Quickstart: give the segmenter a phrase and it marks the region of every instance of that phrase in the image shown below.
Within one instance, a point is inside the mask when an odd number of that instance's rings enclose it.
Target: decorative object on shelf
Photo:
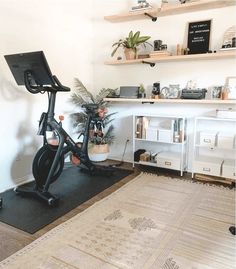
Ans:
[[[189,51],[189,48],[184,48],[179,44],[177,44],[176,49],[176,55],[188,55]]]
[[[196,81],[192,80],[189,80],[187,83],[186,88],[182,89],[181,98],[182,99],[205,99],[207,91],[206,89],[201,89],[197,88],[197,84]]]
[[[153,8],[146,0],[137,0],[137,5],[132,7],[131,8],[130,12],[140,11]]]
[[[235,41],[236,37],[236,25],[234,25],[227,29],[225,33],[224,34],[223,38],[222,47],[221,49],[225,49],[234,48],[236,47]]]
[[[89,158],[93,161],[103,161],[107,158],[109,151],[108,152],[109,147],[107,146],[114,142],[114,127],[111,123],[113,119],[111,118],[115,113],[107,114],[107,110],[108,102],[102,101],[107,95],[116,93],[116,89],[104,88],[94,97],[86,88],[79,79],[75,78],[75,89],[71,96],[70,101],[81,109],[82,104],[95,103],[100,105],[97,111],[97,116],[98,120],[91,123],[91,128],[88,148],[89,154]],[[73,113],[70,116],[72,120],[73,126],[75,128],[75,132],[79,134],[79,138],[83,134],[86,120],[88,116],[83,110]],[[100,155],[94,156],[95,153]],[[103,118],[102,121],[98,119]],[[99,149],[102,151],[99,153]]]
[[[180,89],[180,85],[178,84],[173,85],[175,84],[171,85],[168,86],[170,87],[163,87],[161,90],[161,97],[165,99],[175,99],[179,98]]]
[[[157,83],[153,83],[152,96],[153,98],[158,99],[160,98],[160,82],[155,82]]]
[[[208,89],[210,93],[210,99],[218,99],[222,98],[223,100],[222,95],[222,88],[224,87],[220,86],[215,86],[211,87]]]
[[[162,42],[162,40],[154,40],[154,51],[158,51],[161,50]]]
[[[120,86],[120,92],[119,97],[121,98],[136,99],[138,98],[139,90],[139,86]]]
[[[186,89],[191,90],[195,90],[197,88],[197,84],[195,80],[189,80],[186,85]]]
[[[145,88],[143,84],[140,84],[138,94],[138,98],[146,98],[146,92]]]
[[[162,44],[161,47],[162,52],[163,50],[167,50],[167,44]]]
[[[236,76],[231,76],[233,77],[227,77],[226,79],[225,88],[228,92],[228,99],[236,99]]]
[[[182,99],[205,99],[207,91],[206,89],[182,89],[181,98]]]
[[[132,32],[134,31],[130,31],[128,37],[121,39],[117,42],[112,45],[112,47],[115,47],[111,55],[113,57],[119,47],[123,47],[124,48],[124,52],[127,60],[136,59],[137,57],[137,50],[139,46],[144,46],[145,48],[148,43],[151,47],[152,45],[148,42],[147,41],[152,37],[148,36],[140,36],[140,31],[138,31],[135,33]]]
[[[189,49],[189,54],[196,54],[207,53],[209,50],[210,42],[211,24],[212,20],[204,20],[206,21],[189,22],[188,27],[187,48]]]

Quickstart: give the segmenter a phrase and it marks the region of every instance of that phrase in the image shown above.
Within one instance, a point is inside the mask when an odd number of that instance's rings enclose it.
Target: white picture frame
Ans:
[[[228,99],[236,99],[236,76],[230,76],[232,77],[228,77],[226,78],[226,82],[225,84],[226,88],[229,92],[228,95]]]

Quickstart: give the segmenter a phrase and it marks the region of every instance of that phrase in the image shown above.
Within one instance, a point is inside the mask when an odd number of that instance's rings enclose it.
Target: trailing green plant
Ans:
[[[121,39],[117,42],[116,42],[111,46],[115,48],[111,54],[112,58],[116,52],[117,51],[119,47],[128,48],[132,49],[136,52],[137,52],[137,48],[141,45],[143,45],[145,48],[147,43],[148,44],[151,46],[153,46],[148,42],[147,41],[152,37],[148,36],[140,36],[140,31],[138,31],[135,33],[132,32],[134,31],[130,31],[128,37]]]
[[[97,117],[101,111],[104,115],[102,122],[103,128],[103,132],[99,134],[90,132],[90,137],[89,142],[97,145],[102,144],[113,144],[115,136],[114,135],[114,127],[111,123],[113,120],[112,116],[117,113],[107,113],[108,102],[103,100],[106,96],[116,94],[117,89],[105,88],[101,89],[95,96],[88,90],[78,78],[75,78],[75,87],[73,92],[70,98],[70,102],[77,106],[81,110],[71,114],[70,117],[72,121],[72,124],[74,128],[76,133],[80,135],[84,133],[85,125],[86,119],[87,121],[88,116],[84,110],[82,109],[82,105],[91,103],[100,105],[97,111]]]

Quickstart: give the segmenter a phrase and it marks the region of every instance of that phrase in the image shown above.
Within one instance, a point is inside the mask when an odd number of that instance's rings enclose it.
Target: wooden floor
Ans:
[[[56,226],[66,221],[72,217],[83,211],[92,205],[96,202],[102,199],[118,189],[138,175],[140,173],[140,167],[134,168],[134,173],[130,175],[118,182],[79,206],[65,215],[55,221],[32,235],[17,229],[6,224],[0,222],[0,261],[6,258],[17,251],[21,249]],[[159,171],[158,174],[166,174],[169,176],[179,177],[179,173],[172,171],[171,173]],[[125,163],[121,168],[129,169],[133,169],[131,164]],[[190,174],[185,174],[183,178],[186,179],[191,179]],[[147,171],[149,172],[153,172],[152,170]]]

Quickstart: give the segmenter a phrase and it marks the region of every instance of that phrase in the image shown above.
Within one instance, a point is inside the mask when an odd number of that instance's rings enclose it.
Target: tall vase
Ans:
[[[126,60],[132,60],[137,58],[137,54],[135,49],[129,48],[125,48],[124,51],[124,55],[125,53]]]

